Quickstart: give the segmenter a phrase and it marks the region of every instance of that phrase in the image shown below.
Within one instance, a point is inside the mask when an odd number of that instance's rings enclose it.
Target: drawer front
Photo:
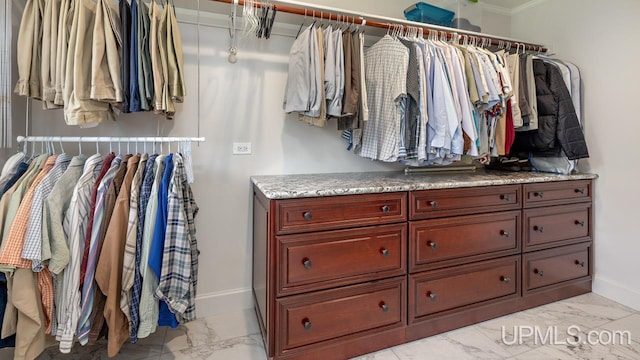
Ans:
[[[336,196],[330,197],[278,200],[276,216],[278,234],[286,234],[346,228],[358,226],[393,223],[406,221],[406,203],[407,193],[392,193],[357,195]]]
[[[544,183],[532,184],[525,184],[523,188],[524,197],[523,202],[525,208],[571,203],[586,201],[590,201],[592,197],[592,180],[579,180],[577,181],[565,181]]]
[[[442,265],[447,265],[452,260],[485,254],[494,257],[520,251],[520,211],[510,211],[493,214],[473,215],[442,219],[427,220],[410,223],[410,267],[412,271],[419,270],[421,266],[441,262]],[[474,258],[465,260],[478,260]]]
[[[314,290],[404,274],[406,270],[406,224],[395,224],[347,230],[341,230],[292,235],[278,236],[279,295],[296,292]]]
[[[521,185],[504,185],[502,186],[496,186],[465,188],[443,189],[410,192],[410,219],[414,220],[436,218],[441,217],[519,209],[521,205]]]
[[[491,260],[473,264],[426,272],[418,275],[410,275],[409,290],[410,288],[409,318],[413,319],[485,301],[510,295],[517,296],[519,292],[519,268],[520,256],[512,256],[496,260]]]
[[[592,219],[591,203],[583,203],[581,204],[557,206],[524,210],[525,228],[524,233],[525,239],[524,250],[528,251],[551,245],[560,245],[582,241],[586,241],[591,239]]]
[[[280,332],[276,337],[280,342],[280,351],[366,331],[391,326],[403,326],[406,314],[404,306],[405,300],[405,277],[399,277],[393,279],[338,289],[317,292],[278,300],[278,309],[281,322]]]
[[[580,244],[542,251],[524,255],[524,275],[525,289],[529,290],[589,275],[589,244]]]

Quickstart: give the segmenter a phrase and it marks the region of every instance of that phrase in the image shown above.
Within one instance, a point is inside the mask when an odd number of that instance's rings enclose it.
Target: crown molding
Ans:
[[[511,16],[512,12],[511,9],[505,7],[489,4],[484,3],[480,3],[483,10],[485,10],[494,13]]]
[[[547,1],[548,0],[532,0],[528,2],[515,8],[511,9],[510,13],[513,15],[533,7],[538,5]]]

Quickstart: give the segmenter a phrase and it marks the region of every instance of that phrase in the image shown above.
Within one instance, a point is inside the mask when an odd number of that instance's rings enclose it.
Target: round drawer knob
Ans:
[[[308,318],[304,318],[302,321],[302,324],[305,330],[310,330],[311,328],[311,323],[309,319]]]
[[[541,277],[545,276],[544,275],[544,272],[542,270],[534,269],[534,271],[533,272]]]
[[[505,284],[509,284],[511,281],[512,280],[508,277],[502,276],[501,279],[501,281],[505,283]]]
[[[583,267],[585,266],[585,262],[583,261],[575,260],[575,264],[578,266]]]
[[[579,226],[583,227],[585,226],[585,222],[584,221],[576,220],[575,221],[575,225],[579,225]]]
[[[501,230],[500,233],[500,235],[507,237],[507,238],[510,237],[510,233],[504,230]]]
[[[383,302],[382,301],[379,305],[383,312],[388,312],[389,310],[389,306]]]
[[[390,211],[390,207],[387,205],[385,205],[381,207],[382,212],[385,213],[389,213]]]
[[[436,294],[429,291],[426,295],[433,301],[435,301],[437,298]]]
[[[544,232],[544,228],[541,226],[539,226],[535,225],[534,227],[533,225],[533,230],[538,232],[542,233]]]
[[[501,200],[510,201],[510,196],[508,195],[503,194],[499,196],[501,197],[500,198]]]
[[[312,219],[312,215],[311,212],[305,212],[303,215],[304,219],[308,221]]]
[[[437,208],[438,206],[438,202],[436,201],[430,201],[429,204],[432,208]]]
[[[306,269],[310,269],[312,267],[312,263],[310,259],[306,258],[305,257],[302,261],[302,263],[305,268]]]
[[[437,243],[432,241],[428,241],[427,244],[427,245],[433,249],[436,249],[438,245],[437,244]]]
[[[390,255],[390,251],[388,249],[384,248],[383,247],[380,251],[380,252],[384,257],[388,257]]]

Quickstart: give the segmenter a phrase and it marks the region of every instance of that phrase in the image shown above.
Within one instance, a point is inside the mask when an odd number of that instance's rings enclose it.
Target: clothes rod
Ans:
[[[182,141],[191,142],[205,142],[205,137],[75,137],[53,136],[18,136],[17,139],[18,143],[25,142],[46,142],[50,141],[55,142],[72,142],[103,143],[112,142],[129,143],[142,142],[151,143],[184,142]]]
[[[393,30],[394,25],[401,25],[405,30],[411,27],[423,29],[426,36],[432,32],[439,34],[444,33],[449,41],[456,35],[467,35],[471,40],[475,39],[479,41],[487,39],[490,45],[499,45],[503,42],[510,45],[515,49],[518,45],[525,50],[540,52],[546,52],[549,50],[542,45],[521,41],[516,39],[480,33],[461,29],[452,28],[405,20],[351,11],[343,9],[323,6],[296,1],[284,0],[271,0],[267,3],[276,5],[278,12],[283,12],[305,16],[310,19],[314,17],[318,19],[336,20],[341,19],[346,16],[348,21],[357,25],[367,26]],[[226,3],[232,4],[236,3],[241,6],[244,6],[246,0],[210,0],[210,1]],[[257,2],[255,6],[262,6],[262,3]]]

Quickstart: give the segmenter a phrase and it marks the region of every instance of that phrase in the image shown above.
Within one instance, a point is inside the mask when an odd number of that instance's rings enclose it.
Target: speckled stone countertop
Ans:
[[[279,175],[251,176],[252,183],[269,199],[284,199],[374,193],[408,191],[465,187],[501,185],[574,180],[594,179],[598,176],[594,174],[579,174],[565,175],[529,172],[506,172],[480,169],[475,172],[455,173],[424,173],[384,172],[341,173],[319,174]]]

